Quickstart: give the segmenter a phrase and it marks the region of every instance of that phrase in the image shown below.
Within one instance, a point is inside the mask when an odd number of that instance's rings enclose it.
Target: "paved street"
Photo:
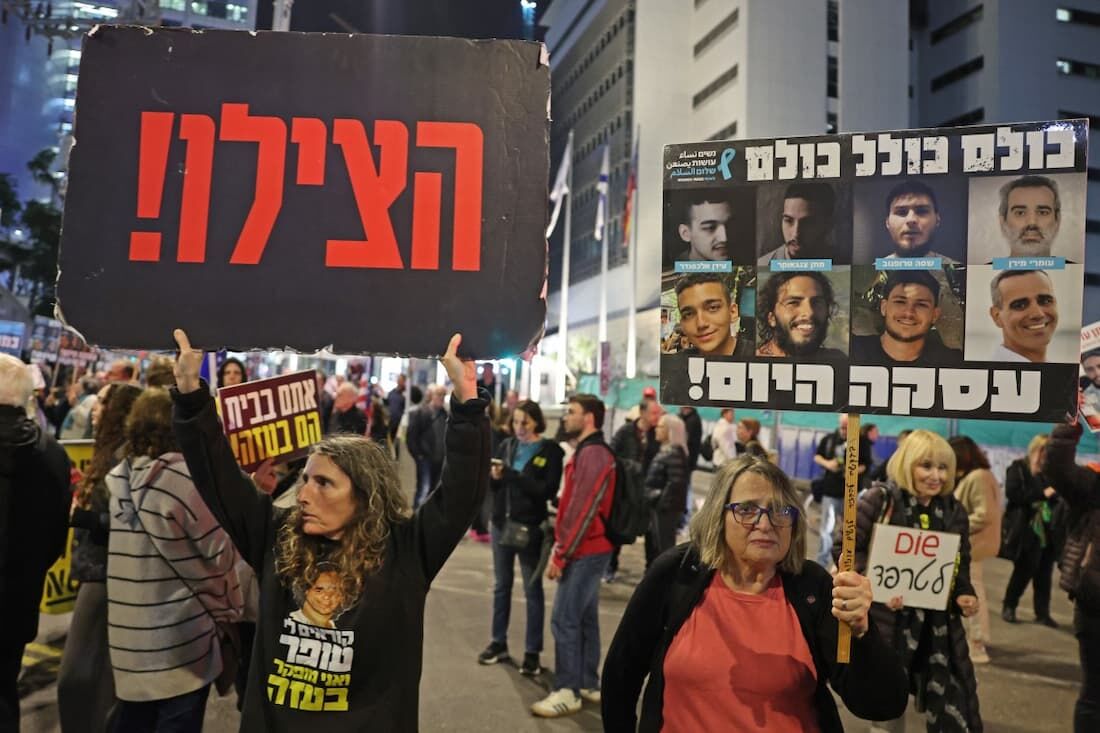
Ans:
[[[491,606],[492,569],[489,545],[463,541],[434,584],[427,604],[420,714],[422,731],[601,731],[598,707],[587,703],[581,714],[556,721],[532,718],[527,708],[549,690],[550,674],[534,680],[521,676],[513,665],[479,666],[475,658],[488,641]],[[1024,597],[1018,611],[1023,623],[1012,626],[999,620],[1000,598],[1011,568],[1009,562],[994,560],[986,572],[994,610],[992,664],[978,668],[979,692],[987,732],[1036,733],[1071,730],[1072,711],[1079,678],[1076,644],[1069,629],[1072,611],[1064,595],[1056,590],[1052,615],[1063,627],[1055,631],[1030,623],[1030,590]],[[25,656],[23,711],[24,733],[58,732],[55,675],[68,617],[43,617],[41,635]],[[605,650],[644,564],[641,543],[623,549],[621,581],[602,587],[600,613],[601,637]],[[215,733],[237,731],[238,717],[233,698],[211,698],[205,730]],[[522,652],[524,601],[517,583],[513,601],[510,647],[513,652]],[[553,642],[549,627],[554,583],[548,583],[544,666],[553,666]],[[694,477],[696,496],[701,496],[710,476],[698,471]],[[867,730],[866,724],[845,713],[847,730]],[[909,711],[910,730],[924,730],[919,716]],[[402,461],[404,485],[412,486],[411,467]]]

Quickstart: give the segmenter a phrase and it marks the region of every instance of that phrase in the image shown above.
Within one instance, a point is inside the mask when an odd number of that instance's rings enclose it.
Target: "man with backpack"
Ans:
[[[533,714],[542,717],[555,717],[580,712],[583,700],[600,704],[598,673],[600,651],[598,609],[600,580],[607,566],[613,547],[604,525],[611,513],[616,487],[616,461],[601,432],[605,413],[604,404],[594,395],[578,394],[570,398],[562,423],[566,437],[576,441],[578,447],[565,468],[565,479],[555,526],[555,544],[546,575],[547,579],[560,581],[553,608],[551,626],[555,642],[555,690],[531,707]]]
[[[1082,426],[1078,422],[1072,425],[1060,425],[1054,428],[1047,444],[1041,472],[1068,507],[1072,523],[1059,566],[1061,578],[1060,584],[1074,602],[1074,631],[1078,641],[1082,676],[1082,686],[1075,706],[1074,733],[1082,733],[1100,730],[1100,556],[1096,548],[1100,546],[1100,475],[1094,470],[1076,465],[1076,449],[1082,434]]]

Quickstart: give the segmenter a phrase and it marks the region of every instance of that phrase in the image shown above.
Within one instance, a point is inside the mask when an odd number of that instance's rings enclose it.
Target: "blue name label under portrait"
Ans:
[[[770,262],[770,271],[775,272],[806,271],[833,271],[832,259],[802,259],[788,260],[772,259]]]
[[[1065,270],[1066,260],[1062,257],[1005,257],[1003,258],[993,258],[992,263],[993,270],[1032,270],[1036,269],[1057,270]]]
[[[875,270],[921,270],[942,269],[943,265],[943,257],[927,257],[915,258],[897,257],[895,258],[875,258]]]
[[[732,261],[675,261],[675,273],[732,273]]]

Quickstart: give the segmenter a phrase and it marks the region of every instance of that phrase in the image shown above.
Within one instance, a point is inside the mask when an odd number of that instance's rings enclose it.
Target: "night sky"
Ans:
[[[365,33],[420,35],[438,35],[477,38],[521,38],[523,33],[520,0],[297,0],[293,5],[291,29],[295,31],[320,32],[348,32],[348,26]],[[273,0],[262,0],[258,3],[257,29],[270,29],[273,10]],[[540,2],[539,14],[549,2]]]

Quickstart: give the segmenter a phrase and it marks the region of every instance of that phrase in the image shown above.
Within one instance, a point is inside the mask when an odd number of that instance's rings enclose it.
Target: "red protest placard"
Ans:
[[[306,455],[310,447],[321,439],[322,433],[317,397],[317,386],[312,370],[221,388],[217,399],[223,427],[237,461],[245,471],[252,471],[268,457],[282,463]]]

